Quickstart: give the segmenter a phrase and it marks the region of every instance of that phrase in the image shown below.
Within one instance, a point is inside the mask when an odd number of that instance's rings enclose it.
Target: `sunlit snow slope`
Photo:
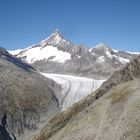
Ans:
[[[71,59],[71,55],[69,53],[61,51],[62,50],[58,50],[56,47],[50,46],[48,46],[43,48],[41,47],[32,47],[27,49],[20,53],[20,57],[26,58],[24,59],[29,63],[34,63],[36,61],[43,60],[47,60],[51,59],[52,61],[56,61],[60,63],[62,63],[66,61],[67,60]],[[13,52],[11,50],[10,54],[12,52],[12,54],[13,54],[17,51],[13,51]]]
[[[66,110],[68,107],[77,102],[89,94],[94,91],[101,86],[101,84],[106,80],[98,80],[82,77],[78,77],[67,75],[54,74],[42,73],[45,76],[53,80],[59,84],[61,85],[61,92],[56,95],[57,98],[59,102],[60,106],[63,109],[61,110]]]

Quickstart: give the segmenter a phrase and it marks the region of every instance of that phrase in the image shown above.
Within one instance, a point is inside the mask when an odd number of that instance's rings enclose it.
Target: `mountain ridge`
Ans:
[[[66,74],[82,76],[101,79],[108,78],[113,72],[122,68],[139,54],[120,51],[114,50],[108,46],[102,43],[100,43],[96,46],[93,48],[88,48],[81,45],[76,45],[64,39],[64,38],[58,30],[56,30],[46,39],[41,41],[41,42],[26,48],[16,54],[16,56],[24,61],[29,63],[39,71],[41,72],[50,73]],[[15,54],[15,50],[13,53],[11,50],[11,53]]]

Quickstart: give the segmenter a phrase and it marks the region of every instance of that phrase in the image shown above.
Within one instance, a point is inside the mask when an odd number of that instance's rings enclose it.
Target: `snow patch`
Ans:
[[[113,56],[112,55],[107,49],[106,52],[105,52],[108,57],[112,59]]]
[[[66,52],[64,52],[60,50],[59,50],[55,47],[51,46],[47,46],[43,48],[39,47],[37,47],[31,48],[25,51],[24,52],[24,53],[19,55],[19,57],[25,57],[25,60],[29,63],[34,63],[36,61],[40,60],[44,60],[44,59],[46,60],[51,57],[53,57],[52,61],[56,61],[60,63],[64,63],[67,60],[71,59],[71,54]]]
[[[91,53],[93,49],[94,48],[90,48],[87,50]]]
[[[117,56],[114,55],[115,58],[123,64],[126,64],[130,62],[130,60],[128,59]]]
[[[98,63],[104,63],[105,61],[105,60],[104,56],[100,56],[97,60]]]
[[[9,51],[8,52],[13,55],[18,55],[23,49],[19,49],[15,50]]]
[[[106,52],[105,52],[107,56],[111,59],[116,58],[116,60],[120,61],[122,64],[126,64],[130,62],[130,60],[125,58],[114,55],[113,55],[108,51],[110,50],[106,50]]]
[[[118,53],[119,51],[120,50],[111,49],[115,52]]]
[[[127,51],[127,53],[138,55],[140,55],[140,52],[131,52]]]

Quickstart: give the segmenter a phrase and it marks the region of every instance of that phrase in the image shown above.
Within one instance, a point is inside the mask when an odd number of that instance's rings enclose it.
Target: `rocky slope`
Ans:
[[[0,130],[0,140],[16,140],[16,138],[14,134],[8,129],[7,124],[7,116],[5,112],[4,114],[1,121]]]
[[[140,136],[139,134],[140,128],[139,124],[140,120],[140,94],[139,96],[140,88],[139,86],[140,82],[140,56],[137,57],[123,69],[116,72],[102,85],[100,89],[97,90],[92,94],[88,96],[84,99],[74,105],[66,111],[59,114],[49,121],[39,134],[35,136],[34,140],[72,140],[70,139],[79,140],[100,140],[98,139],[105,140],[120,140],[124,139],[131,140],[139,140]]]
[[[136,54],[118,51],[114,50],[110,48],[106,45],[102,43],[98,44],[96,47],[92,48],[88,48],[81,45],[76,45],[64,39],[64,38],[57,29],[55,32],[54,32],[46,39],[37,44],[31,46],[22,50],[10,51],[10,53],[14,54],[18,57],[27,62],[33,65],[38,71],[43,72],[51,73],[68,74],[74,75],[85,76],[100,79],[104,78],[108,78],[113,72],[120,69],[126,65],[129,61],[133,59]]]
[[[6,118],[7,125],[0,124],[0,138],[2,137],[1,133],[5,134],[7,130],[8,130],[15,134],[16,138],[19,140],[30,140],[30,136],[31,138],[37,130],[38,131],[41,128],[43,123],[60,111],[58,104],[58,102],[55,96],[56,92],[59,92],[59,88],[61,88],[56,83],[49,79],[43,77],[42,75],[35,71],[33,67],[26,63],[25,63],[9,54],[5,49],[1,48],[0,49],[0,120],[2,120],[4,114],[8,115],[7,116],[7,120]],[[3,140],[11,140],[6,138]],[[8,129],[5,129],[6,126]]]

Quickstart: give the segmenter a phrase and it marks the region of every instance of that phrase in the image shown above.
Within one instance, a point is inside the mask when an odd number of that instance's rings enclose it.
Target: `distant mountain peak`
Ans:
[[[53,34],[57,35],[57,34],[61,35],[61,34],[58,28],[56,28],[53,33]]]
[[[105,44],[104,43],[100,43],[98,44],[97,44],[95,48],[100,49],[109,50],[113,50]]]
[[[112,49],[105,44],[104,43],[100,43],[98,44],[94,47],[89,49],[90,52],[93,53],[97,54],[98,52],[101,56],[101,53],[103,55],[107,53],[112,53],[114,51]],[[110,55],[111,55],[112,54],[110,54]]]
[[[62,35],[59,31],[57,28],[48,38],[40,42],[43,44],[46,43],[44,44],[46,45],[51,45],[55,46],[60,44],[66,41]],[[45,45],[43,45],[43,46],[44,46]]]

